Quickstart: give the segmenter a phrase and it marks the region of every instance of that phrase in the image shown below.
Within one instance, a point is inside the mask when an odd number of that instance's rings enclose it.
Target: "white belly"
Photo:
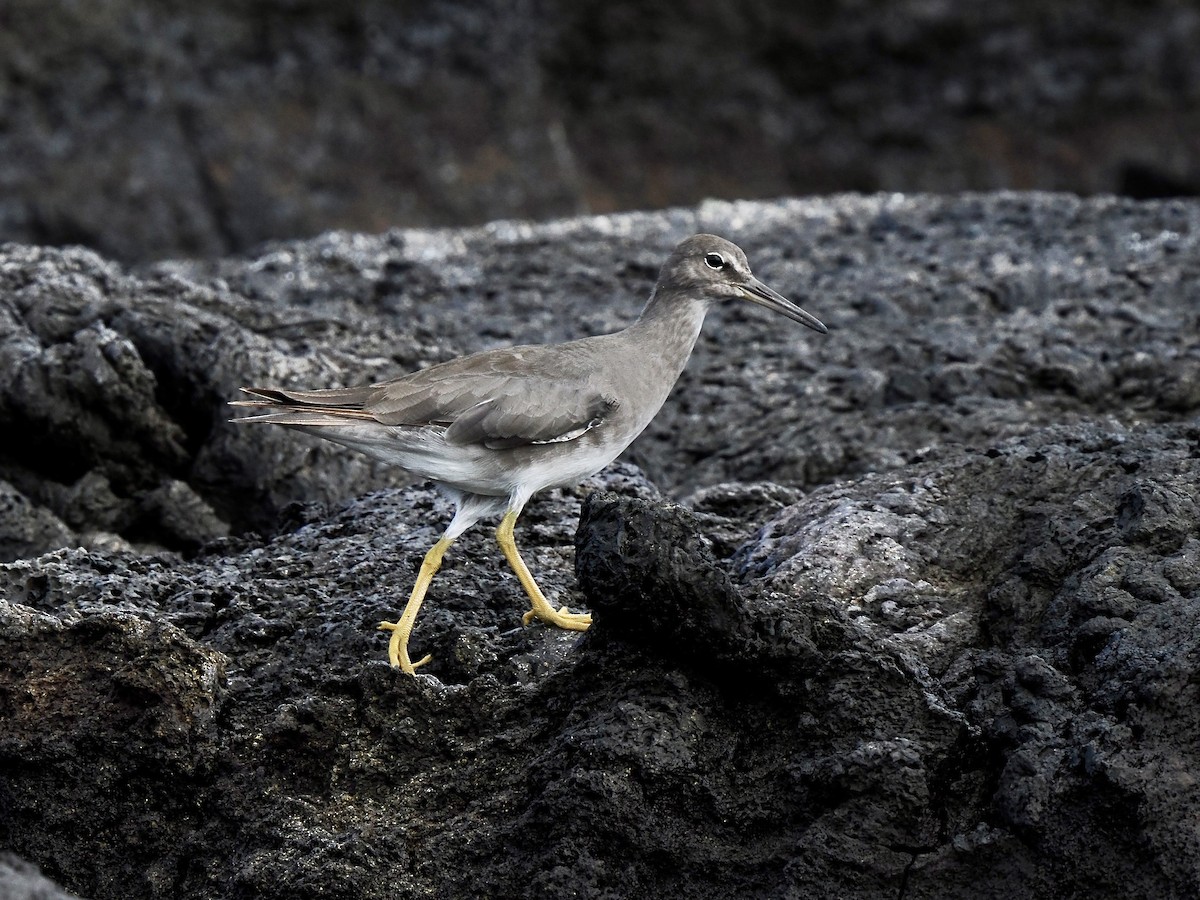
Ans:
[[[590,433],[572,441],[497,451],[476,445],[453,445],[445,442],[440,429],[428,428],[414,429],[362,424],[312,429],[324,438],[350,447],[382,461],[460,492],[485,496],[509,497],[520,494],[526,499],[534,493],[549,487],[572,485],[600,471],[627,447],[603,443]]]

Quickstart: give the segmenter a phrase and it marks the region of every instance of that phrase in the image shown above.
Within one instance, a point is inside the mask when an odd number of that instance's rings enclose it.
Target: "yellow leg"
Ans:
[[[578,614],[570,613],[565,605],[556,611],[550,605],[534,580],[517,549],[513,532],[518,513],[509,510],[504,516],[496,532],[496,538],[507,561],[517,576],[533,607],[523,615],[523,624],[527,625],[535,618],[565,629],[580,631],[587,630],[591,623],[591,614]]]
[[[400,669],[410,675],[414,675],[416,668],[428,662],[432,658],[429,654],[414,663],[409,660],[408,643],[419,610],[432,579],[440,567],[443,558],[453,539],[443,537],[426,553],[414,588],[398,622],[381,622],[378,627],[382,630],[391,631],[388,654],[391,665]]]

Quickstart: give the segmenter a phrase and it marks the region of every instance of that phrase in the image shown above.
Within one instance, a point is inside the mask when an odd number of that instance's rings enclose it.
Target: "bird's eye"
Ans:
[[[715,270],[719,270],[725,268],[725,262],[721,255],[714,253],[705,254],[704,261],[707,266]]]

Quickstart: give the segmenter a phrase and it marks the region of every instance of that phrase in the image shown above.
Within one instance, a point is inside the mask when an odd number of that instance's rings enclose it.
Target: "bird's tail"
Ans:
[[[375,419],[374,415],[362,409],[370,393],[371,388],[350,388],[304,391],[244,387],[240,390],[255,399],[231,401],[229,406],[262,410],[259,414],[231,419],[237,423],[264,423],[295,426],[324,427],[337,427]]]

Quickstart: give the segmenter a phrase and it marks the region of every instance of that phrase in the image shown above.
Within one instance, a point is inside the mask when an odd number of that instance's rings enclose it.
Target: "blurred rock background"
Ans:
[[[215,0],[201,5],[163,0],[6,0],[0,7],[0,239],[55,245],[81,243],[123,262],[240,253],[268,239],[310,236],[332,228],[372,232],[392,226],[454,226],[510,217],[535,219],[694,203],[705,198],[741,199],[842,191],[951,191],[1011,188],[1118,193],[1141,198],[1196,194],[1200,178],[1200,9],[1178,0],[1055,3],[846,0],[817,4],[691,0],[670,3],[527,0],[326,3],[313,0]]]

